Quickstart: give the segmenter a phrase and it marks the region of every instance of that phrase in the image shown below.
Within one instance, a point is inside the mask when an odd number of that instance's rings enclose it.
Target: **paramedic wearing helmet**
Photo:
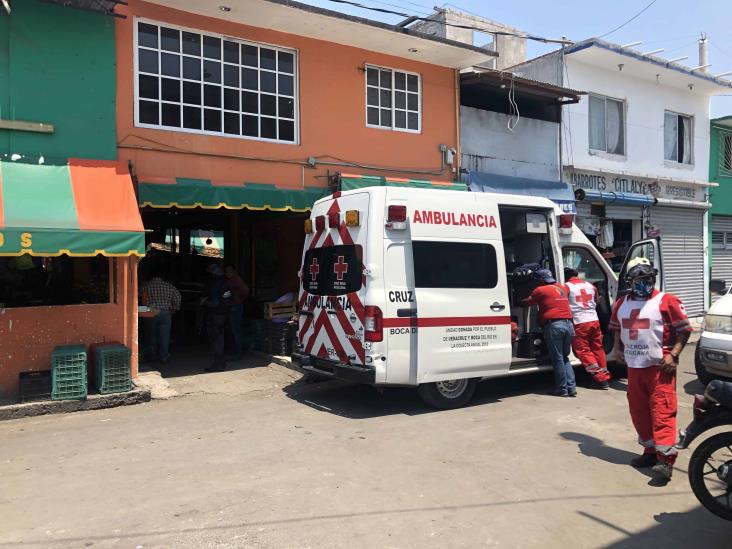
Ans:
[[[554,370],[555,384],[554,395],[562,397],[575,397],[577,393],[574,372],[569,357],[574,331],[572,316],[568,299],[568,288],[564,285],[557,283],[551,271],[547,269],[539,269],[533,272],[533,276],[536,280],[540,280],[544,284],[537,287],[524,302],[527,306],[538,305],[539,309],[539,322],[544,328],[545,340],[550,356]]]
[[[577,270],[565,267],[564,272],[566,285],[569,290],[569,301],[575,328],[575,336],[573,342],[573,350],[575,355],[581,362],[586,371],[603,391],[609,389],[609,381],[611,376],[607,368],[605,351],[603,345],[603,334],[596,309],[599,299],[597,286],[579,277]]]
[[[636,468],[652,468],[654,475],[664,480],[671,480],[676,453],[676,417],[677,413],[676,374],[679,358],[692,330],[682,303],[676,296],[659,291],[654,288],[657,273],[646,259],[642,258],[630,263],[627,277],[630,284],[631,292],[617,300],[613,310],[610,328],[615,331],[616,358],[619,362],[627,364],[628,390],[627,395],[631,418],[638,435],[639,442],[644,448],[644,453],[630,462]]]

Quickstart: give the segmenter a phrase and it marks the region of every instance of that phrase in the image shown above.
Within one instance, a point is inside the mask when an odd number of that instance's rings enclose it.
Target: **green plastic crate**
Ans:
[[[54,348],[51,358],[52,384],[51,400],[78,400],[85,399],[88,393],[87,382],[87,353],[84,345],[69,345]]]
[[[96,387],[99,392],[103,394],[126,392],[132,390],[131,367],[131,351],[127,346],[118,345],[120,346],[100,347],[96,349],[94,358]]]

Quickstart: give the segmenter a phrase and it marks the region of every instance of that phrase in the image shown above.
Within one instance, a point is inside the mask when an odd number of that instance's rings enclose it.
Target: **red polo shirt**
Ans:
[[[539,311],[539,323],[543,326],[548,320],[564,319],[571,320],[573,317],[570,307],[568,298],[569,292],[567,286],[557,283],[540,286],[535,288],[531,294],[524,302],[527,305],[538,305]]]

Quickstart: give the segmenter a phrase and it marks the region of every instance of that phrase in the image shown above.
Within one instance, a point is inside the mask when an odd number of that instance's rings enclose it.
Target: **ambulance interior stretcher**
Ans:
[[[532,273],[537,267],[551,270],[557,280],[563,281],[564,264],[556,266],[549,228],[549,219],[555,212],[502,206],[499,209],[502,230],[508,285],[508,290],[512,321],[517,324],[517,339],[512,346],[512,363],[517,366],[529,362],[548,363],[549,359],[542,328],[539,323],[537,306],[527,307],[522,303],[540,283],[532,278]],[[595,273],[598,269],[596,265],[589,262],[587,254],[575,253],[569,248],[563,252],[564,263],[575,268],[580,277],[596,285],[600,296],[598,312],[603,329],[606,333],[611,311],[607,285],[607,278],[603,272]],[[612,349],[612,337],[608,337],[605,343],[607,353]]]
[[[537,307],[524,307],[523,302],[540,283],[532,278],[532,272],[537,268],[546,268],[557,274],[549,228],[548,216],[554,212],[500,206],[499,210],[501,223],[508,284],[509,305],[512,319],[518,326],[518,338],[512,349],[512,363],[548,361],[548,353],[544,341],[543,330],[539,324]]]

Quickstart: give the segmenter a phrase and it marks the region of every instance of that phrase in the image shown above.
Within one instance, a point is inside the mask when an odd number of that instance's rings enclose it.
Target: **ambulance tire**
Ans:
[[[427,405],[438,409],[455,409],[465,406],[473,398],[478,380],[476,379],[460,379],[449,381],[423,384],[419,385],[417,389],[420,396]]]

